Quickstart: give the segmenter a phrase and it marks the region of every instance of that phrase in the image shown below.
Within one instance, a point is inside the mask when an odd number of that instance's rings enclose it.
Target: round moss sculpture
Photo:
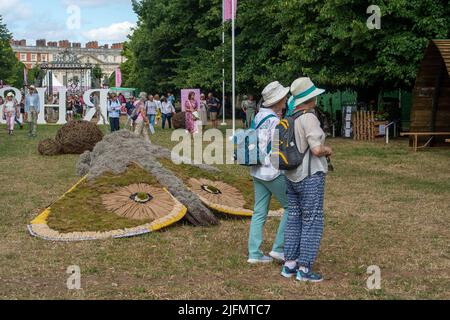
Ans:
[[[57,155],[61,153],[61,146],[56,140],[52,139],[47,139],[40,141],[38,145],[38,151],[41,155],[48,156],[53,156]]]
[[[61,146],[61,153],[68,154],[81,154],[87,151],[92,151],[96,144],[103,139],[103,134],[96,124],[91,122],[83,121],[71,121],[59,129],[56,135],[55,141]]]

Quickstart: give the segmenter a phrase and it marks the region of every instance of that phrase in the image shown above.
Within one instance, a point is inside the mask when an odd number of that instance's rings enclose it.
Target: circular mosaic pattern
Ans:
[[[122,217],[138,220],[155,220],[162,217],[173,210],[175,203],[171,195],[166,190],[146,184],[135,184],[123,187],[116,192],[108,194],[102,196],[102,201],[104,205],[109,211],[113,212]]]
[[[205,179],[197,179],[192,178],[188,181],[192,192],[199,196],[200,200],[208,207],[223,213],[240,216],[251,216],[253,211],[244,209],[245,204],[245,200],[241,192],[236,188],[228,184],[221,181],[213,181]]]

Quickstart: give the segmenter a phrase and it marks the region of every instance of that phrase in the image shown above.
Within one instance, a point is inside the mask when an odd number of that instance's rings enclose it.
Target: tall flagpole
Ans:
[[[222,11],[223,15],[222,28],[223,29],[222,34],[222,75],[223,79],[222,84],[222,107],[223,119],[222,126],[226,126],[227,124],[225,118],[226,109],[225,108],[225,0],[223,0],[222,3],[223,6]]]
[[[236,128],[235,117],[235,112],[236,97],[235,84],[236,78],[235,57],[235,27],[236,9],[236,5],[235,7],[236,0],[232,0],[232,54],[232,119],[233,125],[232,123],[233,131],[233,135],[234,137]]]

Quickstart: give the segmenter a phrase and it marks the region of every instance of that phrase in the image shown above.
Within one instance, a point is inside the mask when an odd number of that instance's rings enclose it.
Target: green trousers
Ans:
[[[269,205],[273,194],[285,210],[284,214],[281,220],[272,250],[273,251],[279,253],[284,253],[284,233],[288,215],[288,202],[287,198],[285,177],[282,175],[272,181],[265,181],[255,178],[254,179],[254,186],[255,198],[254,213],[251,222],[249,239],[248,243],[250,259],[259,259],[265,254],[261,251],[261,247],[263,240],[263,229],[266,222],[269,210]]]
[[[253,109],[247,109],[246,114],[247,126],[250,127],[251,125],[251,123],[255,115],[255,110]]]
[[[37,123],[38,113],[33,109],[28,113],[28,117],[27,121],[29,122],[29,135],[36,136],[37,132]]]

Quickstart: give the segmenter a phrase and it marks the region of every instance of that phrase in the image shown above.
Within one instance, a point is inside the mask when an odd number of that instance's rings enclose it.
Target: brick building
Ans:
[[[106,45],[100,46],[97,41],[88,42],[84,47],[79,43],[72,43],[67,40],[48,42],[44,39],[36,40],[35,45],[29,45],[26,40],[11,40],[11,46],[17,57],[26,67],[30,69],[42,63],[49,62],[53,62],[58,54],[66,50],[73,52],[82,63],[89,63],[93,65],[99,65],[105,77],[109,77],[126,59],[121,55],[123,48],[123,43],[112,44],[112,46]],[[54,74],[62,84],[68,80],[62,75]]]

